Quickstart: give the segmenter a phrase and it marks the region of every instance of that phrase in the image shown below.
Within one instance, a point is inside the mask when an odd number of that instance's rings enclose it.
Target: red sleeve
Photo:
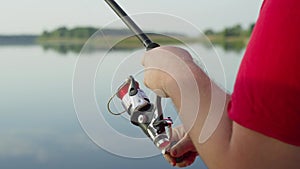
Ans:
[[[231,102],[228,108],[229,117],[240,125],[268,136],[289,144],[300,146],[300,0],[265,0],[244,57],[239,70],[234,89]]]

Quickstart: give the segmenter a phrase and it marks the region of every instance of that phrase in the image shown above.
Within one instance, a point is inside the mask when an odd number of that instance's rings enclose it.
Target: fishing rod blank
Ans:
[[[105,0],[105,1],[114,11],[121,19],[134,34],[141,42],[146,48],[148,50],[155,48],[160,46],[158,44],[151,41],[151,40],[139,27],[126,13],[114,0]]]

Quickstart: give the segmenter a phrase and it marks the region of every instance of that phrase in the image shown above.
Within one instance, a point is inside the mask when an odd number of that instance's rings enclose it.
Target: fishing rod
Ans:
[[[135,125],[140,127],[145,134],[149,137],[157,148],[161,150],[163,154],[169,153],[170,148],[175,142],[171,143],[172,133],[172,125],[173,123],[170,117],[164,119],[161,104],[161,97],[157,96],[154,102],[150,102],[149,98],[147,96],[141,88],[140,90],[139,83],[132,77],[134,76],[129,76],[123,84],[119,87],[117,91],[109,100],[107,104],[107,108],[111,114],[116,115],[120,115],[126,112],[129,114],[131,123]],[[150,50],[154,48],[159,47],[160,45],[152,41],[140,28],[126,13],[114,0],[105,0],[105,1],[127,26],[134,34],[144,46],[146,50]],[[125,110],[121,112],[117,113],[113,112],[110,108],[110,104],[112,100],[116,96],[119,98]],[[175,159],[177,163],[183,162],[184,156]],[[166,127],[169,131],[167,133]]]
[[[105,0],[105,1],[111,8],[127,26],[134,34],[140,41],[144,46],[147,49],[145,50],[150,50],[154,48],[159,47],[160,45],[151,41],[151,40],[140,28],[126,13],[114,0]]]

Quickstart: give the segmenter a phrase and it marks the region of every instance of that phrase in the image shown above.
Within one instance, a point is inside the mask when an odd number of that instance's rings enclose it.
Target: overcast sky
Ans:
[[[0,20],[1,24],[0,29],[0,34],[35,34],[40,33],[44,30],[51,30],[60,26],[66,26],[70,28],[77,26],[96,26],[101,27],[108,24],[113,20],[117,19],[116,15],[110,10],[103,0],[0,0]],[[138,14],[146,12],[155,12],[169,14],[185,19],[202,30],[209,28],[219,30],[227,26],[231,26],[239,23],[246,27],[257,19],[257,18],[262,0],[126,0],[115,0],[130,14]],[[161,25],[162,30],[166,29],[167,25]],[[152,27],[146,27],[147,31]]]

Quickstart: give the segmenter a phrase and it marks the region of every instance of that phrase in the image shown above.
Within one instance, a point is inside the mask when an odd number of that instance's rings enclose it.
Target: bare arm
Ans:
[[[227,115],[227,106],[231,96],[227,94],[209,79],[205,73],[193,62],[189,54],[181,49],[170,47],[163,47],[155,49],[146,53],[143,63],[146,68],[151,68],[145,72],[145,84],[152,89],[161,90],[167,96],[171,98],[179,112],[180,117],[198,153],[210,169],[217,169],[221,168],[226,169],[251,169],[270,168],[274,169],[289,168],[293,169],[300,168],[299,162],[300,158],[300,148],[298,147],[286,144],[243,127],[230,120]],[[206,142],[200,143],[199,139],[208,113],[221,113],[221,117],[216,128],[213,133]],[[211,105],[215,102],[223,102],[225,97],[225,102],[218,107],[218,104],[213,106],[216,110],[221,112],[212,112]],[[195,104],[200,105],[196,112],[197,116],[193,113]],[[212,99],[212,90],[217,97]],[[194,85],[188,84],[193,83]]]

